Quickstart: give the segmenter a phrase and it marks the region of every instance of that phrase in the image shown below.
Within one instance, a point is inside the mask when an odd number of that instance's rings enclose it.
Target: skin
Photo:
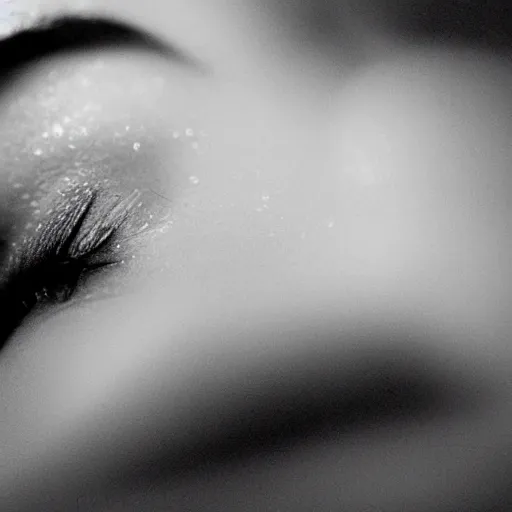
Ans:
[[[140,224],[148,223],[150,230],[122,248],[125,265],[86,284],[93,298],[32,316],[13,337],[0,357],[0,493],[3,510],[246,510],[386,510],[506,510],[512,496],[510,350],[510,193],[511,65],[505,56],[466,44],[409,43],[385,10],[380,17],[326,2],[282,12],[274,3],[203,1],[156,1],[151,10],[142,2],[111,1],[106,9],[100,1],[87,3],[88,10],[135,22],[180,49],[198,63],[187,66],[142,51],[122,49],[59,57],[36,65],[3,91],[1,201],[23,238],[26,225],[45,213],[43,159],[59,171],[49,189],[62,187],[63,179],[108,179],[110,188],[127,196],[135,187],[141,190]],[[401,403],[390,418],[370,411],[361,423],[345,421],[354,403],[327,425],[316,425],[278,446],[263,441],[246,454],[249,433],[289,424],[282,411],[292,404],[299,418],[328,396],[355,397],[356,404],[369,398],[361,390],[385,388],[391,381],[414,403],[410,411]],[[423,407],[413,389],[427,385],[434,408]],[[368,406],[380,411],[393,401],[385,390]],[[85,177],[73,169],[80,150]],[[330,21],[316,22],[320,4]],[[48,12],[66,5],[50,2]]]

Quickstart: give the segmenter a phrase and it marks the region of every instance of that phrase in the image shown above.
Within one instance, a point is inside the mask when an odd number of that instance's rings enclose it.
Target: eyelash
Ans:
[[[113,255],[113,247],[129,218],[135,202],[140,195],[137,191],[124,200],[117,198],[100,208],[99,214],[93,214],[93,209],[99,209],[98,191],[92,190],[80,198],[76,195],[72,206],[66,204],[62,212],[51,219],[37,237],[24,245],[7,276],[0,291],[0,307],[2,311],[2,320],[0,324],[0,347],[31,312],[38,307],[47,306],[68,302],[73,296],[85,279],[106,268],[120,263]]]

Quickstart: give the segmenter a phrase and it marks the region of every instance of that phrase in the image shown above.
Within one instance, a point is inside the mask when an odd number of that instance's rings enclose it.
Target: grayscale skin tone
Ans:
[[[377,0],[364,3],[382,14],[366,15],[337,3],[304,1],[288,11],[275,2],[199,0],[110,1],[89,1],[83,11],[62,2],[46,2],[40,13],[58,13],[63,7],[132,22],[191,57],[187,65],[144,50],[120,48],[55,57],[33,65],[1,92],[0,205],[16,228],[12,243],[19,244],[45,220],[59,190],[65,200],[96,182],[126,197],[138,190],[134,219],[117,251],[123,263],[88,280],[71,303],[47,308],[27,318],[0,355],[0,493],[2,510],[167,511],[466,511],[509,510],[512,498],[511,282],[511,193],[512,66],[505,55],[471,45],[409,43]],[[370,407],[386,409],[386,392],[366,410],[366,422],[347,425],[342,415],[328,425],[315,427],[276,447],[267,438],[245,453],[252,425],[289,424],[283,413],[292,403],[299,417],[314,409],[326,394],[368,399],[361,389],[383,388],[394,380],[405,397],[418,381],[429,382],[434,409],[418,407],[383,418]]]

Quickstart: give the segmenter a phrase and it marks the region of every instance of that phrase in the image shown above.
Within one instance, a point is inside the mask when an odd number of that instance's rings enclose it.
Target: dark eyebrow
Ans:
[[[18,29],[12,34],[0,40],[0,80],[3,81],[27,65],[50,56],[80,50],[90,50],[121,46],[147,49],[160,54],[182,64],[198,67],[192,58],[186,55],[181,51],[139,28],[126,23],[115,21],[100,17],[86,16],[65,15],[49,19],[41,19],[35,22],[31,26]]]

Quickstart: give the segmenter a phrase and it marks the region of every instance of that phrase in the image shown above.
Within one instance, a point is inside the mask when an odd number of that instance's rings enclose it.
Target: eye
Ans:
[[[74,302],[90,294],[91,284],[108,279],[130,255],[125,240],[137,241],[139,233],[156,224],[169,209],[167,171],[160,162],[161,142],[169,139],[143,101],[133,101],[134,90],[149,82],[160,95],[165,88],[161,83],[168,67],[167,57],[178,66],[188,60],[179,52],[134,28],[106,20],[68,17],[40,23],[0,41],[1,92],[0,145],[0,205],[11,209],[11,217],[17,217],[9,227],[4,214],[0,224],[0,306],[2,313],[0,328],[0,349],[28,316]],[[134,48],[135,64],[122,65],[122,80],[128,86],[112,88],[116,71],[101,63],[122,62],[127,48]],[[167,202],[164,207],[155,204],[159,197],[152,190],[159,190]],[[146,88],[153,99],[160,100],[152,89]],[[58,54],[67,58],[51,60]]]
[[[29,314],[37,310],[68,302],[75,297],[76,292],[85,287],[90,277],[120,263],[122,258],[116,248],[123,237],[137,223],[132,219],[134,207],[140,198],[140,193],[136,191],[124,198],[117,195],[102,194],[100,190],[77,185],[62,194],[66,199],[57,202],[46,216],[31,233],[25,236],[6,264],[0,289],[0,307],[3,312],[0,334],[0,339],[4,342]],[[68,201],[71,195],[74,201]]]

